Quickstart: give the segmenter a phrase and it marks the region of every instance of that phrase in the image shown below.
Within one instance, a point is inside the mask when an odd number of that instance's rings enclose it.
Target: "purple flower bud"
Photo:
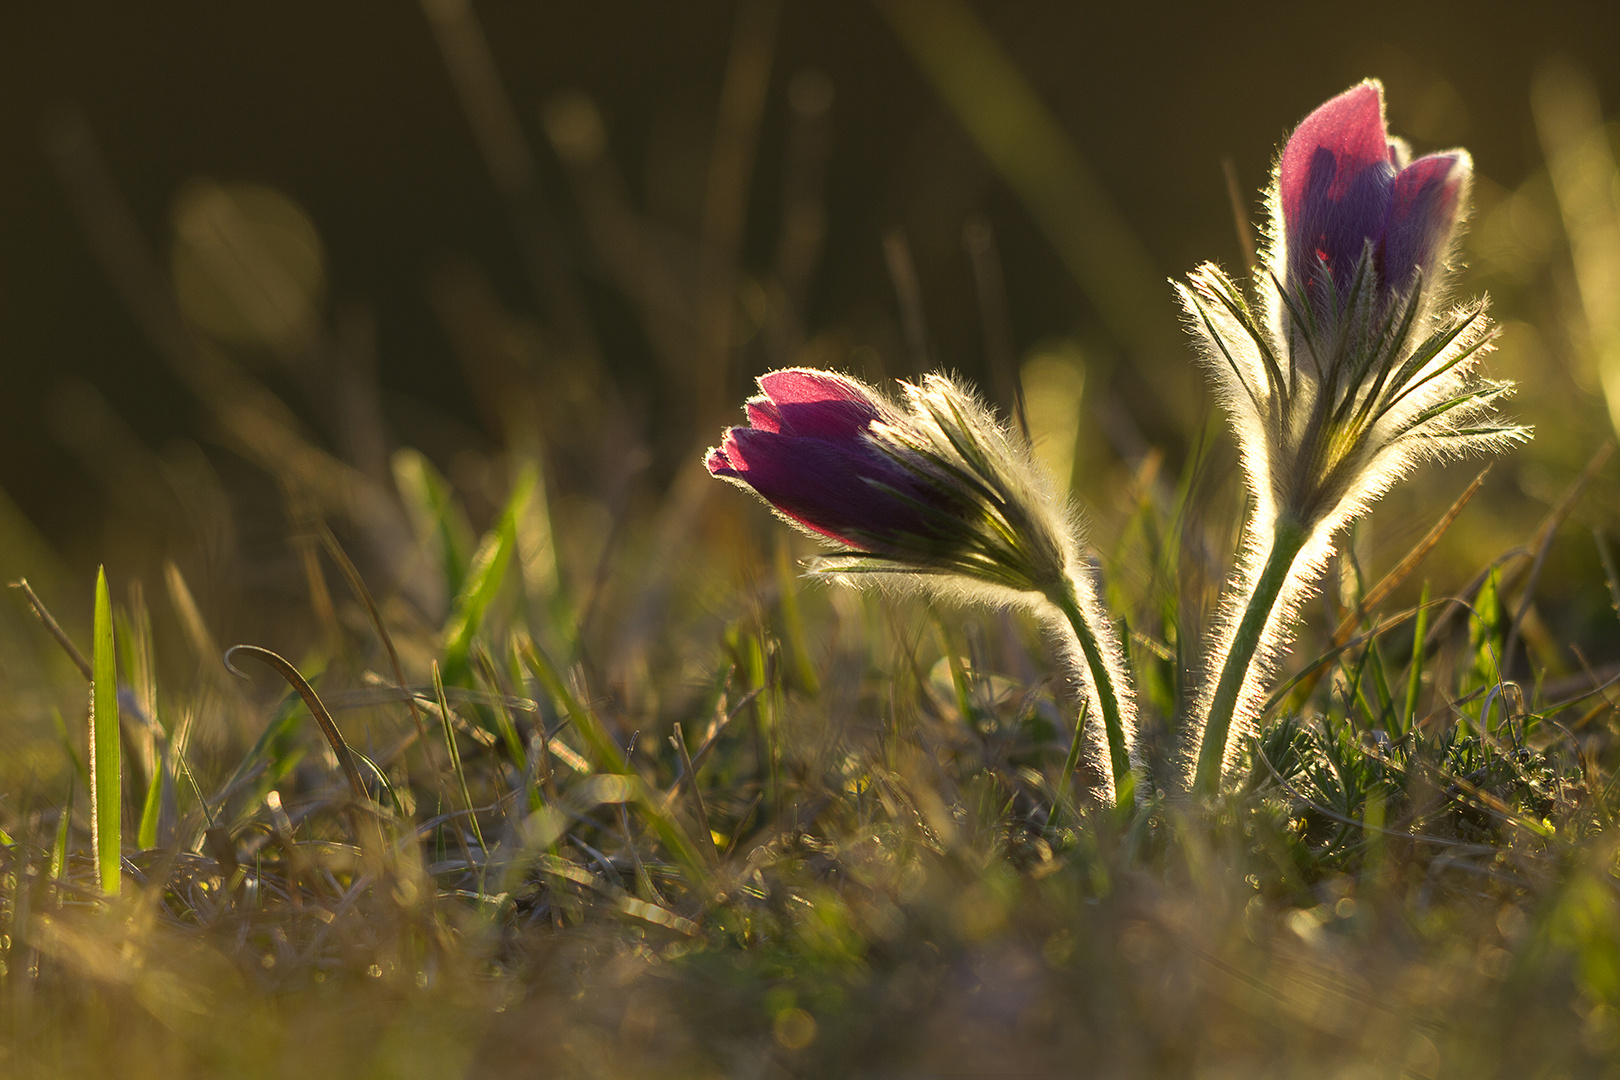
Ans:
[[[1320,301],[1328,298],[1324,270],[1340,302],[1349,294],[1358,264],[1370,243],[1381,294],[1388,296],[1408,289],[1418,273],[1432,281],[1435,264],[1445,255],[1466,204],[1465,191],[1471,177],[1471,160],[1460,150],[1428,155],[1408,163],[1405,144],[1387,137],[1381,85],[1369,79],[1313,110],[1288,139],[1278,167],[1277,180],[1285,254],[1286,291]]]
[[[711,474],[751,488],[781,514],[809,530],[860,550],[873,550],[894,533],[921,532],[923,509],[938,502],[927,487],[870,438],[871,424],[893,417],[885,402],[865,386],[833,373],[803,369],[788,369],[769,373],[758,380],[764,393],[745,404],[751,427],[727,429],[721,446],[709,450],[706,463]]]
[[[750,489],[789,522],[852,549],[820,565],[824,571],[952,575],[1023,593],[1045,593],[1063,584],[1075,557],[1066,508],[1034,470],[1026,448],[1012,442],[992,414],[968,392],[944,376],[932,375],[904,388],[906,401],[898,404],[851,378],[824,371],[790,368],[760,377],[761,395],[745,404],[751,426],[730,428],[705,458],[711,474]]]

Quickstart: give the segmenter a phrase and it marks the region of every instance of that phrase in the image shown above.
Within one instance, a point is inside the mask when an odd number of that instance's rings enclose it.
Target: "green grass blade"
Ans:
[[[1368,714],[1368,720],[1378,726],[1382,726],[1395,718],[1396,713],[1393,696],[1386,673],[1386,665],[1375,636],[1368,640],[1367,650],[1370,655],[1369,667],[1372,677],[1373,688],[1376,696],[1376,711]]]
[[[410,449],[402,449],[394,454],[391,464],[396,487],[419,540],[438,557],[448,593],[454,595],[460,591],[468,569],[473,533],[464,513],[454,498],[450,484],[421,453]]]
[[[463,804],[466,811],[481,853],[486,856],[488,852],[476,814],[465,772],[454,733],[451,711],[445,694],[443,681],[438,664],[434,662],[431,669],[433,683],[451,766]]]
[[[819,692],[819,683],[812,658],[801,607],[798,576],[791,565],[788,537],[787,532],[779,532],[775,558],[775,568],[784,639],[792,658],[792,669],[799,687],[808,695],[813,696]]]
[[[449,681],[459,683],[469,674],[468,658],[473,638],[480,629],[488,608],[500,591],[515,551],[517,540],[517,523],[526,511],[538,481],[538,475],[532,467],[526,467],[519,474],[512,493],[497,525],[485,536],[473,558],[444,630],[445,651],[444,670]]]
[[[1606,535],[1601,528],[1593,527],[1593,534],[1599,554],[1609,592],[1612,610],[1620,616],[1620,571],[1616,567],[1616,563]]]
[[[50,879],[59,882],[66,868],[72,816],[76,793],[76,777],[70,774],[68,792],[59,816],[51,855],[50,870]]]
[[[476,653],[480,671],[493,699],[492,708],[499,735],[505,743],[520,778],[526,805],[530,811],[538,810],[541,804],[528,754],[517,728],[506,699],[506,692],[500,681],[493,661],[486,651],[481,648]]]
[[[520,647],[527,666],[572,724],[575,731],[587,746],[598,770],[622,775],[628,771],[628,765],[618,744],[600,723],[600,719],[578,699],[547,655],[531,641],[523,641]]]
[[[95,596],[92,661],[93,678],[90,719],[92,813],[92,830],[96,859],[98,885],[107,896],[115,896],[119,893],[121,842],[121,758],[115,631],[105,570],[98,570]]]
[[[50,709],[51,716],[57,738],[64,750],[74,773],[80,783],[88,788],[90,784],[89,770],[80,756],[76,747],[76,741],[70,733],[65,720],[57,707],[53,705]]]
[[[1062,772],[1054,789],[1054,802],[1048,817],[1048,827],[1052,824],[1060,806],[1069,820],[1078,818],[1075,812],[1072,785],[1085,744],[1084,731],[1089,705],[1088,697],[1082,696],[1070,747],[1065,759]]]
[[[148,850],[157,846],[157,833],[164,777],[162,768],[160,764],[152,769],[145,797],[137,835],[137,846],[142,850]]]
[[[702,883],[708,874],[696,847],[685,831],[665,810],[660,799],[654,797],[594,711],[581,702],[543,651],[529,641],[523,641],[520,646],[525,664],[569,719],[575,730],[588,747],[598,770],[632,778],[634,798],[652,825],[660,840],[686,871],[691,882]]]
[[[1430,583],[1425,580],[1421,593],[1414,626],[1413,650],[1409,668],[1407,692],[1403,715],[1402,734],[1411,730],[1415,720],[1422,681],[1424,657],[1424,641],[1428,628],[1428,615],[1430,596]]]

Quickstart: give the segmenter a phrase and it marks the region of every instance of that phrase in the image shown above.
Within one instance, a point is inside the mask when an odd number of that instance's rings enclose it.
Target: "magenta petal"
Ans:
[[[1286,238],[1289,277],[1299,286],[1311,280],[1325,261],[1341,291],[1346,288],[1367,242],[1380,237],[1387,214],[1390,184],[1396,172],[1384,122],[1381,89],[1376,82],[1365,82],[1328,101],[1310,114],[1288,139],[1279,165],[1278,184]]]
[[[1319,106],[1300,123],[1286,143],[1279,167],[1279,179],[1284,217],[1295,218],[1303,211],[1307,194],[1341,200],[1355,179],[1376,165],[1391,165],[1391,151],[1386,133],[1380,87],[1374,82],[1364,82]],[[1323,159],[1333,166],[1327,176],[1318,176]]]
[[[781,432],[781,415],[776,405],[767,398],[754,398],[745,403],[745,410],[751,426],[755,429],[772,432]]]
[[[733,427],[726,430],[719,452],[724,455],[731,469],[741,472],[746,471],[748,467],[748,463],[744,455],[742,446],[739,440],[739,435],[747,435],[751,429],[737,427]]]
[[[778,404],[810,404],[833,400],[867,402],[869,397],[854,381],[831,372],[795,368],[773,371],[760,377],[758,381],[767,396]]]
[[[717,447],[709,449],[705,464],[710,474],[718,476],[735,476],[740,475],[732,467],[730,462],[723,450]]]
[[[801,369],[787,369],[766,374],[758,380],[773,407],[769,425],[755,422],[756,427],[785,434],[842,442],[859,438],[882,413],[879,405],[860,384],[832,373]]]
[[[1435,260],[1443,256],[1461,212],[1463,189],[1471,173],[1471,161],[1463,151],[1426,155],[1412,163],[1395,176],[1384,234],[1383,277],[1390,288],[1404,288],[1419,269],[1429,275]]]
[[[854,547],[862,546],[850,538],[855,533],[881,534],[887,531],[916,530],[918,510],[907,500],[928,501],[928,497],[906,473],[868,443],[843,444],[736,427],[728,434],[725,455],[739,476],[776,509],[817,532]],[[898,498],[893,491],[906,493]]]

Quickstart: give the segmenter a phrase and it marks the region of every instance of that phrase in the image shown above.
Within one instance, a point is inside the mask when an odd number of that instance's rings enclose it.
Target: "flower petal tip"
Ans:
[[[768,372],[756,380],[767,398],[778,404],[811,404],[834,400],[865,402],[869,396],[852,380],[833,372],[804,368],[788,368]]]
[[[708,471],[712,476],[727,477],[734,477],[739,475],[738,471],[733,467],[727,455],[722,447],[712,447],[706,453],[705,464]],[[726,440],[730,441],[729,431]]]

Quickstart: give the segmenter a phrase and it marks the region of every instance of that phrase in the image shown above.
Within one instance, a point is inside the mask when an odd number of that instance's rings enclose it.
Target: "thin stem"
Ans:
[[[1065,578],[1061,586],[1055,587],[1047,597],[1063,614],[1072,628],[1079,643],[1099,698],[1107,740],[1117,805],[1122,808],[1132,806],[1135,800],[1136,776],[1132,766],[1121,714],[1118,691],[1114,684],[1113,676],[1104,660],[1097,637],[1081,612],[1074,581]]]
[[[1205,724],[1194,781],[1194,791],[1205,796],[1214,796],[1219,789],[1229,733],[1239,695],[1272,612],[1309,533],[1300,523],[1283,518],[1277,524],[1270,551],[1227,654]]]

